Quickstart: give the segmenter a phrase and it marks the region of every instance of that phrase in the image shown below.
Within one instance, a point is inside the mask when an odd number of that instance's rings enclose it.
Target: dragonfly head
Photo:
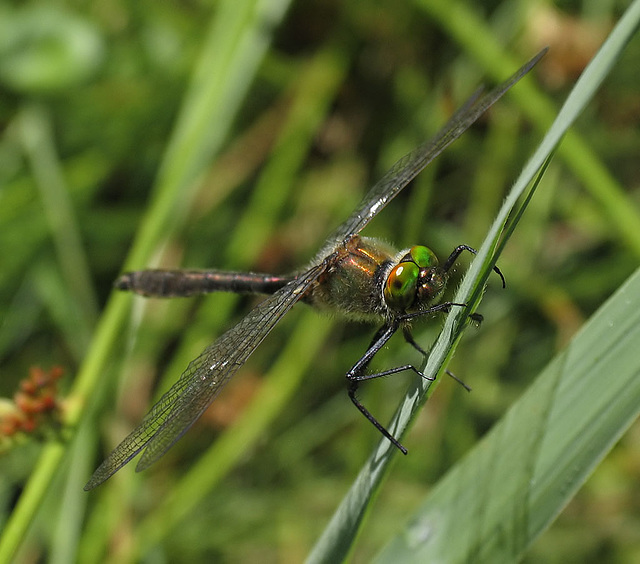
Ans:
[[[414,246],[405,254],[391,270],[385,283],[384,298],[386,305],[394,312],[401,313],[416,310],[433,300],[444,288],[447,278],[446,272],[440,267],[436,255],[428,248],[424,246]]]

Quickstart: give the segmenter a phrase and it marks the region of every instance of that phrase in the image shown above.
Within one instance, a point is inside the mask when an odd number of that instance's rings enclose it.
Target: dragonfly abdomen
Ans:
[[[186,297],[220,291],[226,292],[272,294],[287,284],[294,277],[258,273],[221,271],[215,270],[145,270],[125,273],[118,278],[114,284],[116,288],[137,293],[145,296],[165,298],[180,297]]]

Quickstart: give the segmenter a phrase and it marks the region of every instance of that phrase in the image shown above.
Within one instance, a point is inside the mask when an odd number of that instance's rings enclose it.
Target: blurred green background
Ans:
[[[10,399],[32,365],[65,367],[61,391],[72,426],[53,439],[67,453],[20,551],[19,561],[81,561],[298,562],[306,556],[379,436],[348,401],[343,374],[363,353],[376,327],[318,316],[300,304],[286,317],[192,430],[154,468],[135,476],[131,465],[90,495],[81,490],[96,465],[143,418],[155,395],[176,380],[191,358],[247,312],[256,298],[218,295],[202,299],[163,301],[117,297],[129,323],[115,334],[97,379],[78,386],[76,378],[111,294],[111,286],[133,248],[127,267],[249,268],[258,271],[289,272],[311,260],[330,231],[351,212],[365,191],[401,156],[433,133],[477,85],[497,71],[490,68],[478,30],[451,4],[427,0],[411,2],[246,2],[122,2],[5,4],[0,7],[0,312],[0,395]],[[353,561],[366,562],[386,543],[440,476],[469,450],[608,296],[637,268],[640,248],[593,187],[558,155],[499,263],[508,281],[504,292],[493,278],[481,306],[486,322],[468,330],[450,368],[474,390],[472,394],[446,380],[430,401],[405,442],[410,454],[394,466],[357,543]],[[503,197],[548,125],[526,118],[526,102],[506,97],[420,176],[364,232],[404,246],[423,242],[445,258],[458,243],[478,246]],[[625,2],[528,2],[479,2],[465,8],[520,65],[546,44],[551,51],[532,73],[539,89],[558,106],[625,7]],[[555,523],[531,548],[527,561],[631,562],[640,555],[639,433],[635,423]],[[601,166],[636,214],[639,194],[640,42],[635,39],[575,128],[592,151],[589,164]],[[19,437],[1,442],[0,528],[7,522],[41,452],[42,442]],[[360,397],[382,422],[389,419],[411,376],[399,376],[363,385]],[[420,360],[398,337],[375,361],[382,367]],[[200,502],[180,515],[170,512],[178,483],[196,494]],[[202,471],[207,483],[188,473],[218,436],[223,438]],[[438,319],[416,326],[417,341],[427,345],[439,326]],[[464,257],[453,276],[453,287],[468,262]]]

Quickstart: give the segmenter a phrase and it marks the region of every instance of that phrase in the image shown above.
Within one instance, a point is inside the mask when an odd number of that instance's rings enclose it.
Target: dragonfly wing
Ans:
[[[352,215],[332,233],[328,240],[328,248],[338,244],[360,231],[416,176],[448,146],[459,137],[491,106],[524,76],[528,73],[548,50],[544,49],[523,66],[508,79],[481,97],[482,89],[478,89],[467,101],[446,123],[433,139],[421,145],[396,162],[380,181],[371,188]]]
[[[104,482],[140,452],[145,449],[136,471],[143,470],[159,459],[183,435],[208,407],[228,380],[234,375],[287,311],[297,302],[312,283],[318,278],[325,268],[325,264],[318,264],[263,301],[238,323],[205,349],[201,355],[191,362],[180,378],[151,409],[139,426],[120,443],[95,472],[84,489],[89,490]]]

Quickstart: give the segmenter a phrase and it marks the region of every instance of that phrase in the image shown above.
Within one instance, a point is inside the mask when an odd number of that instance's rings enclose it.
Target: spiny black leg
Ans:
[[[422,355],[425,360],[428,356],[428,354],[414,339],[409,326],[405,325],[403,328],[403,335],[407,343],[408,343]]]
[[[443,265],[443,269],[446,273],[450,269],[462,251],[466,250],[474,254],[474,256],[478,252],[473,248],[467,245],[460,245],[455,248]],[[502,281],[503,288],[506,288],[506,282],[504,277],[502,273],[498,267],[494,265],[493,271],[497,273],[500,277]]]
[[[348,393],[350,398],[353,403],[359,410],[379,431],[386,438],[405,455],[408,453],[407,449],[388,432],[373,416],[356,397],[355,395],[357,388],[358,380],[351,380],[349,386]]]
[[[467,392],[471,392],[472,388],[459,378],[453,373],[447,369],[445,369],[446,374],[449,376],[463,387]]]
[[[437,312],[443,312],[448,313],[453,306],[462,307],[467,307],[467,304],[461,303],[449,302],[445,302],[425,309],[414,312],[406,313],[399,317],[399,321],[406,321],[425,315]]]
[[[346,376],[350,380],[359,380],[375,355],[388,341],[398,329],[399,324],[395,322],[383,326],[376,332],[367,350],[364,354],[348,372]]]
[[[441,312],[448,313],[453,306],[462,307],[466,307],[467,304],[451,302],[446,302],[426,309],[415,312],[404,314],[400,317],[400,321],[406,321],[423,315],[441,311]],[[468,315],[470,319],[479,324],[485,319],[482,314],[473,312]]]
[[[413,346],[416,350],[422,354],[423,358],[427,358],[428,354],[414,339],[410,330],[409,326],[403,326],[403,334],[406,342]],[[445,369],[445,373],[452,378],[461,385],[469,392],[473,391],[467,384],[460,379],[453,373],[447,369]],[[426,376],[423,376],[425,379],[432,380]]]
[[[427,377],[419,370],[410,364],[403,365],[382,371],[369,374],[364,373],[374,356],[384,346],[397,330],[400,325],[400,321],[395,321],[392,323],[381,327],[376,333],[364,355],[358,361],[346,374],[347,379],[351,381],[360,382],[374,379],[398,373],[407,370],[411,370],[422,377],[432,381],[433,379]],[[414,340],[407,326],[403,326],[403,332],[406,341],[415,348],[426,358],[428,354]],[[434,311],[449,310],[452,305],[464,306],[466,304],[458,304],[447,302],[417,313],[422,314]],[[409,316],[413,317],[415,314],[407,314],[401,318],[403,320]]]
[[[403,365],[386,370],[369,374],[354,374],[350,376],[347,372],[347,379],[358,382],[362,382],[379,378],[399,373],[407,370],[411,370],[417,375],[429,381],[433,381],[433,378],[428,378],[420,371],[412,365],[408,364]]]
[[[360,360],[347,372],[346,376],[349,381],[348,390],[348,395],[352,402],[358,409],[378,430],[383,435],[397,448],[406,455],[408,451],[384,428],[356,397],[359,382],[389,374],[395,373],[408,368],[416,369],[412,367],[399,367],[383,373],[379,373],[368,375],[363,374],[372,359],[375,355],[388,341],[398,328],[398,323],[392,323],[392,324],[381,327],[374,337],[368,349]]]
[[[397,322],[392,325],[386,325],[380,328],[375,335],[363,357],[353,366],[346,376],[349,380],[360,382],[387,376],[408,370],[415,372],[418,376],[425,377],[423,373],[413,366],[409,364],[403,365],[382,371],[369,374],[364,373],[373,357],[386,343],[397,330],[399,325]],[[410,336],[411,339],[410,344],[414,345],[426,358],[426,352],[421,349]],[[407,328],[403,326],[403,333],[405,333],[405,340]]]

